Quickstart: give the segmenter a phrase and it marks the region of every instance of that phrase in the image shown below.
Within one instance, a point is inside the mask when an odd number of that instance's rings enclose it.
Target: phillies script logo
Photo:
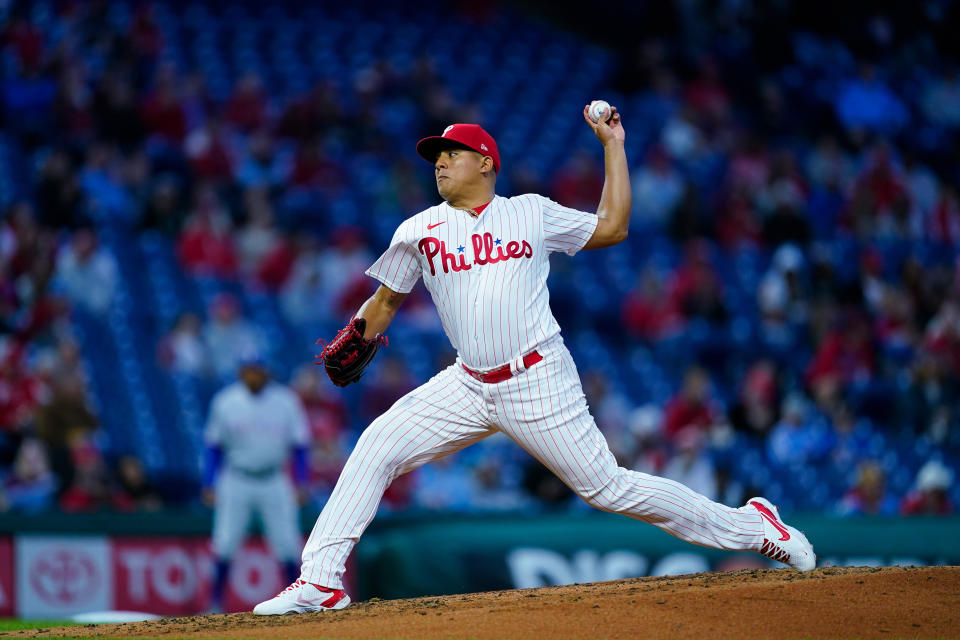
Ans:
[[[456,248],[457,253],[448,251],[445,242],[433,237],[424,237],[418,244],[418,250],[429,259],[431,275],[436,275],[436,267],[433,259],[439,255],[443,272],[448,274],[450,270],[457,272],[471,269],[474,264],[479,265],[492,264],[514,258],[531,258],[533,254],[533,249],[527,241],[508,241],[505,246],[499,238],[495,240],[491,233],[487,232],[482,235],[473,234],[471,239],[474,256],[473,264],[466,263],[465,249],[462,245]]]
[[[30,579],[32,587],[39,596],[50,603],[67,606],[76,604],[96,593],[100,578],[93,560],[85,554],[60,549],[44,557],[36,558],[30,571]]]

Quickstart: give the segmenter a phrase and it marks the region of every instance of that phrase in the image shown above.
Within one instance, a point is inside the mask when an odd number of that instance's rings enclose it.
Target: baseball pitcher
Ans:
[[[395,477],[501,431],[539,460],[590,505],[653,524],[685,541],[713,548],[755,551],[803,571],[815,568],[814,549],[801,532],[783,523],[771,502],[757,497],[738,509],[715,503],[679,483],[619,467],[589,412],[575,366],[548,305],[549,253],[599,249],[617,244],[627,237],[631,194],[621,118],[614,107],[594,122],[586,106],[582,115],[604,148],[605,182],[596,214],[570,209],[534,193],[507,198],[494,194],[501,160],[494,139],[477,124],[452,124],[439,136],[425,138],[416,145],[419,155],[433,164],[438,192],[444,201],[405,220],[396,231],[389,247],[366,272],[382,285],[319,356],[333,382],[341,386],[357,381],[385,340],[384,333],[407,294],[421,277],[436,306],[446,333],[459,356],[455,363],[400,399],[363,432],[304,548],[300,577],[274,598],[256,605],[254,613],[264,615],[341,609],[351,602],[342,585],[345,560],[375,514],[382,494]]]

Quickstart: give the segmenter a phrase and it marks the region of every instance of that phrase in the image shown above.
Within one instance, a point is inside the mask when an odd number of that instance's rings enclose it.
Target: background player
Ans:
[[[534,193],[505,199],[494,194],[500,158],[494,139],[477,125],[453,124],[441,136],[422,139],[417,152],[434,165],[438,192],[445,201],[402,222],[386,251],[366,273],[383,283],[321,355],[333,382],[341,386],[357,380],[383,340],[382,336],[403,300],[420,277],[431,294],[447,334],[458,354],[457,362],[399,400],[368,427],[359,440],[304,549],[300,579],[272,599],[255,606],[254,613],[267,615],[343,608],[351,602],[341,587],[346,558],[377,510],[383,492],[396,476],[463,448],[500,430],[530,452],[592,506],[649,522],[686,541],[714,548],[756,551],[805,571],[816,566],[812,547],[801,532],[782,523],[774,506],[760,497],[737,509],[718,504],[675,482],[620,468],[588,410],[576,369],[550,310],[546,285],[550,252],[604,248],[621,242],[627,235],[630,205],[630,185],[624,148],[625,132],[615,108],[608,123],[590,121],[585,107],[583,117],[604,146],[605,182],[596,215],[567,208]]]
[[[242,360],[238,374],[239,379],[213,396],[205,437],[208,447],[204,500],[214,506],[212,549],[216,563],[211,609],[221,610],[231,559],[243,541],[252,517],[258,516],[272,552],[282,561],[287,579],[294,580],[299,574],[296,560],[302,543],[298,521],[298,497],[285,468],[292,453],[294,478],[299,486],[306,478],[306,453],[308,442],[308,423],[301,401],[295,393],[284,385],[271,381],[264,361],[256,356]]]

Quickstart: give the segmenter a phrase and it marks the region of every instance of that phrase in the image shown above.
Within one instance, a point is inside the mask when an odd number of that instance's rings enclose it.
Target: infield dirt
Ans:
[[[901,567],[893,568],[825,568],[802,574],[789,570],[754,570],[626,580],[556,587],[386,601],[373,600],[354,604],[344,611],[277,617],[258,617],[248,613],[163,619],[154,622],[102,625],[0,633],[1,638],[46,637],[197,638],[252,639],[270,638],[323,639],[528,639],[745,638],[960,638],[960,567]]]

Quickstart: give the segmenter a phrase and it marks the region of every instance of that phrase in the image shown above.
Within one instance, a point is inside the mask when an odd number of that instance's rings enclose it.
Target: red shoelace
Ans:
[[[307,582],[301,579],[298,579],[286,588],[276,595],[281,595],[286,592],[307,584]]]

